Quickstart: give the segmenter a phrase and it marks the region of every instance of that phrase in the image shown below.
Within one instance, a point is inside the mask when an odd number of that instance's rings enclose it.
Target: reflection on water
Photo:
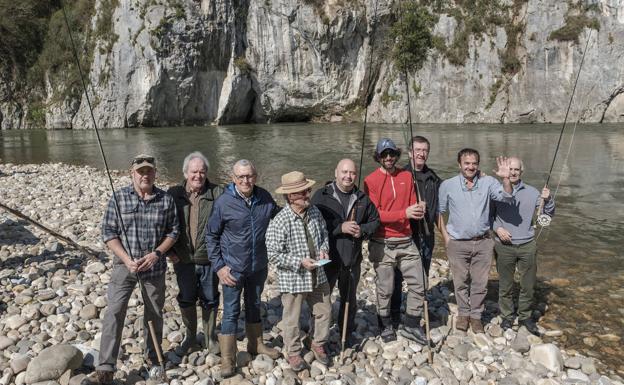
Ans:
[[[585,353],[598,355],[612,367],[624,370],[624,355],[617,344],[599,340],[593,347],[583,344],[583,337],[614,333],[624,338],[624,261],[621,238],[624,225],[624,132],[613,125],[584,125],[578,127],[570,149],[571,126],[567,129],[550,184],[553,191],[561,183],[557,191],[557,213],[552,225],[543,231],[538,242],[540,247],[540,276],[545,280],[556,278],[568,279],[572,284],[556,290],[550,305],[558,311],[550,311],[548,322],[568,332],[566,346],[583,349]],[[359,162],[362,125],[345,125],[284,124],[210,127],[161,128],[103,131],[101,135],[110,168],[125,169],[134,154],[149,153],[157,157],[160,177],[173,181],[181,178],[181,165],[185,154],[198,149],[207,156],[212,165],[209,175],[212,180],[226,181],[230,165],[237,159],[246,158],[254,161],[260,173],[259,184],[271,190],[275,189],[282,174],[295,169],[303,171],[311,178],[321,182],[331,179],[336,162],[343,157],[350,157]],[[456,174],[456,153],[462,147],[474,147],[482,153],[482,170],[491,174],[497,155],[518,155],[524,159],[526,181],[539,187],[545,182],[561,127],[553,125],[416,125],[413,133],[426,136],[432,144],[429,164],[444,178]],[[94,131],[6,131],[0,133],[0,157],[3,162],[26,163],[61,162],[103,167]],[[388,136],[405,148],[405,130],[403,126],[368,126],[364,146],[364,174],[371,172],[375,166],[371,157],[375,143],[381,136]],[[564,159],[570,147],[569,159],[564,164]]]

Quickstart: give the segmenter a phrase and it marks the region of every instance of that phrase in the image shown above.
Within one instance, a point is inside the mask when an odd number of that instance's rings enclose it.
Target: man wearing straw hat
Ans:
[[[165,274],[167,265],[164,254],[172,247],[178,237],[179,227],[174,200],[168,193],[154,186],[156,171],[155,160],[153,156],[141,154],[134,158],[131,165],[131,176],[132,184],[115,192],[115,198],[109,201],[102,223],[102,239],[114,254],[113,265],[110,282],[108,286],[108,304],[102,324],[102,333],[98,365],[92,383],[107,384],[112,383],[120,346],[128,302],[136,284],[139,283],[145,304],[144,327],[143,337],[147,347],[145,355],[148,363],[155,366],[157,359],[157,350],[162,340],[163,318],[162,311],[165,300]],[[153,322],[155,326],[156,341],[152,341],[147,322]]]
[[[282,325],[285,354],[292,369],[298,372],[308,367],[301,355],[301,343],[299,327],[299,319],[303,303],[305,300],[312,311],[314,319],[314,334],[311,349],[316,359],[327,366],[329,359],[324,347],[328,338],[331,315],[330,290],[323,268],[319,268],[318,260],[328,259],[329,244],[325,222],[320,211],[310,203],[311,188],[316,182],[306,178],[302,172],[295,171],[282,175],[281,186],[276,189],[276,194],[283,194],[287,204],[284,208],[271,222],[267,231],[266,239],[269,261],[277,269],[283,307]]]

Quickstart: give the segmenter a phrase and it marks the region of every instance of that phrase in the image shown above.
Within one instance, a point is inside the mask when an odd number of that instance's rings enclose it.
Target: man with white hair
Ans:
[[[183,323],[186,329],[185,338],[175,352],[181,356],[200,349],[196,338],[197,324],[197,302],[199,302],[202,312],[202,320],[205,345],[210,353],[219,354],[219,346],[216,334],[216,319],[219,303],[218,278],[208,258],[205,239],[205,229],[215,200],[222,192],[221,188],[208,180],[207,173],[209,165],[208,161],[202,153],[195,151],[186,156],[183,163],[184,182],[173,187],[168,191],[175,201],[180,227],[180,235],[172,249],[170,257],[175,262],[174,266],[179,290],[177,298],[180,308]]]
[[[536,335],[540,334],[531,314],[537,267],[535,234],[533,226],[533,218],[536,208],[541,206],[543,211],[538,214],[554,215],[555,203],[551,198],[549,189],[545,186],[540,193],[536,188],[524,183],[521,179],[524,168],[522,160],[512,156],[509,160],[509,179],[513,189],[512,194],[514,198],[513,202],[504,202],[494,201],[492,213],[494,218],[493,229],[496,235],[494,248],[496,253],[497,269],[499,276],[499,308],[503,319],[501,325],[503,329],[508,329],[513,325],[514,317],[513,295],[514,277],[517,268],[520,276],[520,288],[517,312],[520,326],[524,326],[530,332]]]

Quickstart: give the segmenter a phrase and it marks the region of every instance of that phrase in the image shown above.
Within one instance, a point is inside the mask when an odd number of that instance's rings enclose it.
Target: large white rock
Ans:
[[[75,347],[70,345],[55,345],[45,349],[36,357],[30,361],[26,370],[26,376],[25,380],[27,384],[32,384],[38,382],[58,379],[65,372],[70,369],[77,369],[82,365],[83,359],[83,353]]]
[[[530,360],[535,364],[539,364],[545,367],[549,370],[556,373],[560,372],[563,368],[563,358],[561,353],[558,347],[552,344],[538,344],[532,346],[529,352]]]

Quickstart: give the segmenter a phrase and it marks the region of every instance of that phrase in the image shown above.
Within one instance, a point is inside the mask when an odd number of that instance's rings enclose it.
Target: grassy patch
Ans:
[[[246,75],[250,75],[253,71],[253,68],[244,56],[239,56],[234,59],[234,64],[241,72],[242,73]]]
[[[398,10],[399,14],[397,19],[393,24],[390,31],[391,38],[394,43],[392,50],[392,58],[398,70],[402,72],[413,72],[421,69],[427,57],[428,51],[433,45],[433,37],[431,32],[438,19],[430,13],[426,7],[418,5],[414,2],[409,2]]]
[[[551,32],[548,38],[549,40],[568,41],[579,42],[579,36],[585,28],[600,30],[600,23],[598,19],[589,15],[590,14],[599,11],[598,4],[585,5],[583,1],[573,2],[575,1],[568,1],[568,9],[564,17],[565,21],[564,25],[560,28]]]

